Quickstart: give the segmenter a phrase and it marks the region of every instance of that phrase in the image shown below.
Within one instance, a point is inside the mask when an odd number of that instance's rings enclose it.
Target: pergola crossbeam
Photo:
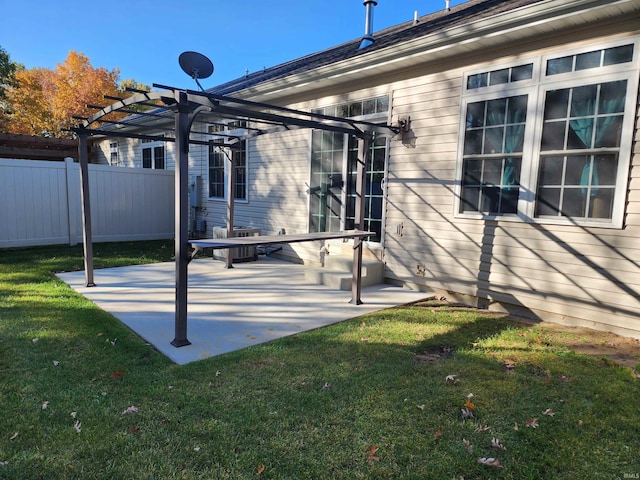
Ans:
[[[89,136],[132,138],[144,140],[171,142],[176,143],[175,194],[175,233],[176,285],[175,338],[171,343],[177,347],[191,344],[187,338],[187,266],[189,262],[188,247],[188,163],[189,145],[200,145],[227,148],[233,148],[242,140],[286,129],[308,128],[350,135],[358,138],[358,148],[355,227],[359,234],[350,236],[354,241],[354,264],[352,290],[352,303],[360,303],[362,252],[362,235],[369,233],[364,231],[364,212],[366,167],[371,153],[371,140],[375,134],[394,135],[400,132],[400,127],[396,126],[318,114],[205,92],[186,90],[155,84],[153,85],[166,91],[145,91],[137,89],[126,89],[134,93],[130,98],[109,97],[116,102],[106,107],[93,105],[99,111],[71,129],[79,136],[84,221],[83,230],[86,286],[93,286],[93,271],[91,237],[86,141]],[[269,125],[271,128],[257,128],[253,126],[239,127],[237,131],[245,131],[240,135],[228,132],[192,132],[192,126],[198,116],[201,122],[222,125],[221,120],[240,120],[257,125]],[[133,114],[128,120],[110,120],[103,117],[116,112]],[[156,130],[173,131],[174,137],[162,136],[144,133]],[[135,105],[154,106],[153,110],[147,112],[134,109]],[[211,140],[191,139],[191,132],[211,138]],[[232,140],[221,144],[213,141],[213,137],[226,137]],[[230,212],[228,222],[233,226],[233,216]],[[111,129],[95,125],[114,125]],[[144,118],[157,120],[145,123]],[[133,132],[128,129],[137,129],[143,133]],[[286,242],[286,234],[281,241]],[[234,212],[231,204],[229,211]]]

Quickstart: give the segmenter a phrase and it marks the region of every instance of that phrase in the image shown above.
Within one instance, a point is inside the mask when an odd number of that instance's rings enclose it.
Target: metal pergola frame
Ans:
[[[187,338],[187,272],[189,260],[188,217],[188,157],[190,145],[212,145],[232,148],[245,139],[274,132],[299,128],[309,128],[352,135],[358,138],[358,152],[356,190],[355,229],[364,230],[364,199],[367,160],[371,153],[370,145],[374,134],[391,136],[399,133],[403,127],[318,114],[201,91],[188,90],[154,84],[158,91],[128,90],[134,94],[127,98],[105,97],[116,102],[108,106],[91,106],[99,111],[90,117],[80,119],[81,123],[70,129],[77,134],[81,180],[85,282],[86,287],[94,287],[93,249],[88,170],[88,138],[93,136],[134,138],[175,143],[176,164],[175,169],[175,282],[176,288],[175,337],[171,344],[178,347],[191,344]],[[246,120],[250,126],[244,135],[235,136],[224,133],[191,132],[197,117],[199,121],[218,125],[224,120]],[[359,270],[362,263],[362,237],[354,237],[354,258]],[[190,137],[191,133],[232,138],[227,142],[222,144]],[[229,239],[233,236],[233,197],[229,195],[227,226]],[[104,118],[116,113],[125,113],[130,115],[123,119]],[[148,133],[160,129],[174,136],[159,136]],[[153,107],[148,111],[136,111],[135,106]],[[233,163],[229,169],[231,182],[233,175]],[[359,295],[351,298],[360,303]]]

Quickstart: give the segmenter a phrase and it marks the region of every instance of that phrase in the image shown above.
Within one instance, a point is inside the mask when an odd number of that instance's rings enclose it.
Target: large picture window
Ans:
[[[621,227],[622,221],[638,85],[638,41],[592,49],[585,49],[560,56],[539,57],[530,63],[471,73],[465,77],[459,158],[456,215],[478,218],[509,218],[530,221]]]
[[[516,96],[469,103],[467,110],[462,183],[463,187],[461,195],[462,208],[489,214],[517,213],[517,207],[519,184],[527,109],[527,95]]]

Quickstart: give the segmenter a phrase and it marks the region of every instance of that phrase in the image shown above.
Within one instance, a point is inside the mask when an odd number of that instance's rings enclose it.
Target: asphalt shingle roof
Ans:
[[[415,25],[413,21],[406,22],[374,33],[375,43],[363,49],[359,49],[361,37],[352,40],[343,44],[256,72],[209,89],[213,93],[225,95],[269,81],[278,79],[331,64],[377,50],[379,50],[411,40],[442,30],[463,25],[521,7],[537,3],[545,0],[471,0],[448,10],[444,10],[421,17]]]

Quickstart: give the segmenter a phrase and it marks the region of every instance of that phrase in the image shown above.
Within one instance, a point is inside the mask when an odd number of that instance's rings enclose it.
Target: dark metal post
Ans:
[[[92,230],[90,201],[88,163],[88,153],[87,134],[80,132],[78,136],[79,138],[78,146],[79,152],[79,159],[81,182],[82,210],[83,226],[83,240],[84,256],[85,278],[85,287],[91,287],[95,286],[94,280]]]
[[[232,151],[230,155],[227,156],[229,163],[228,177],[227,208],[227,238],[231,238],[234,237],[234,218],[235,196],[235,159]],[[233,258],[234,248],[228,248],[226,258],[226,268],[233,268]]]
[[[189,112],[189,105],[186,92],[177,92],[178,96],[177,110],[175,114],[175,152],[176,156],[175,177],[175,248],[176,286],[175,325],[175,337],[171,344],[176,347],[186,346],[191,344],[187,338],[187,302],[188,274],[187,270],[188,262],[188,169],[189,133],[191,124]]]
[[[364,138],[358,138],[358,156],[356,162],[356,179],[355,192],[356,196],[354,225],[356,229],[364,230],[364,217],[365,205],[366,183],[366,169],[371,153],[371,142],[372,138],[371,134],[367,134]],[[363,238],[354,238],[354,248],[352,274],[352,297],[349,303],[358,304],[362,304],[361,295],[362,271],[362,258]]]

